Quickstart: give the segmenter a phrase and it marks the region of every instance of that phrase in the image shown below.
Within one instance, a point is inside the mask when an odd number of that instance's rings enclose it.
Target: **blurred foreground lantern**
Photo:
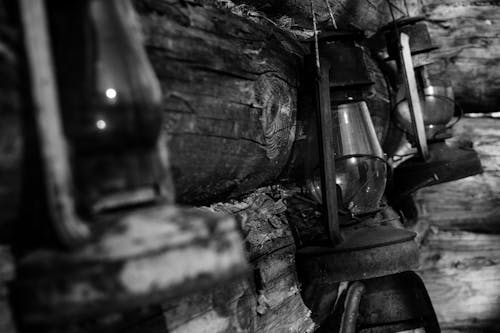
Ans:
[[[35,198],[27,204],[42,202],[43,212],[32,210],[19,224],[21,242],[14,244],[17,253],[15,279],[10,286],[11,303],[20,332],[79,332],[114,331],[128,319],[125,313],[158,307],[167,298],[182,295],[246,273],[247,264],[239,226],[233,217],[219,215],[210,211],[175,207],[169,178],[166,145],[161,144],[161,121],[159,84],[137,35],[135,12],[129,0],[90,0],[71,2],[52,2],[51,18],[63,24],[59,27],[52,21],[53,34],[48,33],[44,1],[20,0],[20,7],[34,106],[26,116],[33,118],[37,136],[27,135],[40,154],[40,160],[29,166],[38,179],[31,175],[23,189]],[[52,60],[49,36],[54,38],[59,85],[57,90]],[[46,240],[34,231],[54,230]],[[61,92],[61,110],[58,104],[57,92]],[[75,3],[81,6],[81,11],[74,11]]]
[[[67,27],[61,26],[69,22],[57,20],[53,30],[56,48],[55,53],[59,85],[61,92],[63,127],[71,151],[70,160],[75,186],[76,207],[82,214],[91,215],[104,211],[133,205],[164,201],[168,193],[165,175],[167,165],[166,154],[161,151],[162,145],[158,144],[162,122],[162,114],[159,108],[161,100],[160,86],[143,48],[138,24],[130,1],[110,0],[80,1],[81,7],[80,18],[69,27],[76,30],[73,34],[66,34]],[[69,54],[68,45],[74,45],[76,54]]]

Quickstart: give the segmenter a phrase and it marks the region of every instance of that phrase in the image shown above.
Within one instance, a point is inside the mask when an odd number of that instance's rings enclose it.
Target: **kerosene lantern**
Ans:
[[[317,133],[320,144],[321,183],[313,176],[307,185],[313,197],[322,202],[330,238],[330,244],[315,244],[298,249],[296,257],[299,275],[304,291],[304,301],[315,312],[321,313],[324,306],[335,309],[330,319],[333,325],[324,331],[355,332],[357,325],[372,327],[382,327],[389,317],[397,321],[403,318],[398,315],[391,317],[379,302],[376,310],[380,317],[365,316],[371,300],[381,281],[390,281],[388,289],[392,298],[386,301],[399,303],[422,321],[415,327],[438,328],[428,332],[439,332],[439,327],[430,301],[420,278],[410,271],[418,266],[418,251],[414,232],[406,230],[396,223],[390,226],[384,225],[376,213],[380,208],[380,201],[385,189],[389,168],[375,133],[365,100],[368,89],[372,83],[366,69],[362,50],[357,43],[363,34],[335,31],[320,35],[317,49],[317,112],[318,128]],[[340,282],[348,282],[343,304],[329,304],[323,293],[331,293],[338,288]],[[391,293],[399,288],[408,289],[404,296]],[[390,331],[386,324],[384,332]],[[344,297],[334,292],[340,299]],[[346,219],[342,215],[351,217]]]
[[[91,229],[104,227],[101,223],[92,222],[108,212],[134,206],[173,201],[173,192],[167,176],[166,146],[160,144],[162,116],[159,106],[161,98],[160,86],[141,43],[137,22],[134,18],[135,13],[130,1],[79,0],[69,3],[62,1],[47,1],[47,27],[51,35],[54,58],[47,60],[55,69],[54,86],[46,84],[46,91],[40,91],[39,100],[47,101],[50,95],[53,106],[50,114],[37,112],[35,122],[37,127],[38,141],[43,174],[39,176],[44,181],[26,185],[27,193],[43,192],[42,198],[47,201],[46,214],[55,235],[48,242],[68,248],[76,248],[93,238]],[[33,208],[33,214],[25,216],[24,220],[40,221],[32,224],[39,229],[45,222]],[[42,184],[39,191],[34,188],[34,184]]]
[[[76,189],[76,208],[81,214],[89,216],[109,210],[115,210],[123,207],[164,201],[167,194],[165,179],[166,159],[158,144],[162,122],[162,114],[160,110],[161,94],[159,83],[144,52],[137,25],[130,17],[133,10],[129,1],[109,0],[82,1],[81,21],[69,26],[77,31],[72,35],[60,33],[55,39],[62,45],[55,48],[55,57],[58,68],[58,79],[61,90],[63,128],[69,142],[70,158]],[[73,45],[81,54],[68,55],[68,45]],[[60,27],[52,31],[65,31]],[[78,41],[82,42],[81,46],[75,45]]]
[[[429,53],[437,48],[432,42],[425,20],[421,16],[402,19],[392,22],[381,29],[372,39],[372,49],[379,58],[392,66],[391,82],[396,93],[396,103],[394,110],[393,118],[396,123],[407,135],[407,139],[418,151],[418,155],[398,162],[394,172],[394,186],[391,191],[393,199],[402,198],[422,187],[450,181],[481,173],[482,169],[477,153],[471,148],[472,144],[464,144],[458,145],[446,140],[452,137],[450,132],[456,105],[452,88],[449,83],[430,79],[427,67],[434,61]],[[408,155],[405,150],[395,154]]]
[[[357,41],[364,37],[362,33],[334,31],[322,33],[318,41],[319,60],[317,120],[320,145],[321,183],[314,176],[307,184],[312,195],[323,203],[331,242],[331,246],[313,246],[300,249],[297,254],[297,261],[301,272],[310,272],[311,277],[320,270],[323,274],[327,274],[329,281],[352,281],[390,274],[412,269],[418,262],[418,250],[414,241],[415,233],[403,229],[377,224],[375,214],[379,210],[387,179],[388,168],[373,126],[365,100],[368,90],[372,83],[365,64],[363,52]],[[348,228],[353,216],[359,223],[356,228]],[[371,221],[370,227],[364,227],[363,221]],[[308,283],[308,276],[304,276],[304,283]],[[346,227],[341,230],[342,224],[343,220]],[[341,215],[349,215],[346,220]]]
[[[383,195],[387,178],[387,165],[384,154],[378,141],[365,99],[373,82],[368,74],[362,49],[356,46],[356,39],[362,38],[359,33],[330,32],[322,36],[320,51],[323,60],[322,67],[329,68],[331,77],[329,85],[329,89],[331,116],[331,130],[334,136],[333,146],[335,165],[336,182],[338,190],[340,209],[354,215],[361,215],[377,212],[380,208],[380,201]],[[321,185],[318,176],[309,178],[308,185],[309,191],[318,202],[322,201]],[[329,66],[333,64],[343,64],[339,66]],[[324,90],[320,96],[326,96]]]
[[[40,152],[40,160],[31,167],[37,169],[38,181],[26,182],[24,190],[28,193],[37,192],[37,201],[45,201],[47,218],[37,220],[37,210],[26,217],[37,223],[21,224],[22,233],[33,234],[32,228],[53,229],[52,238],[42,243],[24,242],[16,258],[15,280],[10,284],[11,303],[20,332],[57,332],[80,331],[77,327],[84,326],[86,331],[116,331],[110,327],[125,318],[128,311],[145,310],[159,306],[166,298],[206,287],[247,271],[247,264],[238,226],[233,218],[175,206],[167,159],[167,147],[162,138],[162,116],[159,104],[161,96],[159,84],[138,35],[138,22],[130,0],[79,0],[74,2],[58,1],[49,3],[49,15],[46,14],[45,1],[20,0],[20,9],[35,107],[29,110],[29,118],[33,117],[37,133],[29,137]],[[210,264],[201,265],[190,247],[192,240],[199,239]],[[231,255],[227,256],[215,244],[222,242]],[[183,261],[184,267],[171,269]],[[51,46],[55,48],[55,58],[51,54]],[[48,23],[52,24],[52,34],[48,30]],[[58,71],[56,81],[54,62]]]

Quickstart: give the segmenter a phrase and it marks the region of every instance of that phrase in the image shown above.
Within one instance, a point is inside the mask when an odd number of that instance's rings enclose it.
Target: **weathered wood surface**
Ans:
[[[499,78],[500,54],[500,2],[496,1],[458,0],[421,0],[421,11],[428,17],[431,36],[441,48],[437,51],[441,60],[432,69],[432,73],[442,79],[449,80],[453,83],[457,99],[468,112],[488,112],[497,111],[500,103],[500,82]]]
[[[290,34],[276,27],[267,20],[253,20],[235,15],[227,10],[196,5],[180,1],[137,0],[145,35],[145,45],[156,72],[161,81],[164,94],[163,107],[171,154],[172,170],[179,202],[200,203],[212,202],[249,191],[276,178],[287,161],[295,136],[298,77],[304,49]]]
[[[500,143],[500,120],[496,119],[474,118],[466,118],[456,125],[454,131],[456,136],[471,140],[474,144],[474,148],[478,153],[485,173],[456,181],[425,188],[419,191],[415,196],[417,203],[420,207],[420,218],[442,228],[486,232],[500,232],[500,151],[498,147]]]
[[[289,218],[285,215],[287,208],[287,200],[291,194],[281,188],[263,188],[241,200],[212,206],[213,210],[233,213],[241,222],[246,237],[247,249],[254,271],[252,277],[233,282],[203,293],[195,294],[164,304],[164,313],[169,332],[181,333],[200,332],[212,333],[225,332],[311,332],[317,325],[312,318],[311,312],[304,303],[300,294],[301,287],[295,269],[295,243]]]
[[[386,0],[328,0],[338,27],[346,29],[353,28],[364,30],[369,34],[373,33],[381,26],[386,24],[392,20],[392,16],[389,7],[389,2]],[[258,10],[263,12],[283,26],[296,30],[298,34],[305,30],[312,30],[312,14],[310,0],[275,0],[271,1],[255,0],[235,0],[234,3],[248,5]],[[313,5],[320,27],[331,25],[330,17],[328,7],[325,0],[313,0]],[[393,13],[395,18],[400,18],[408,13],[415,14],[418,7],[415,6],[413,0],[406,3],[401,0],[391,0],[393,7]]]
[[[500,202],[500,172],[498,143],[500,139],[499,127],[500,119],[463,119],[455,128],[455,135],[470,139],[475,143],[475,148],[479,153],[484,170],[484,174],[419,190],[416,195],[417,206],[420,213],[419,223],[415,226],[421,234],[422,244],[420,274],[428,289],[441,325],[445,332],[497,332],[500,324],[500,212],[498,207]]]
[[[394,5],[393,13],[395,18],[404,16],[409,12],[410,16],[423,15],[429,19],[430,32],[435,44],[442,47],[431,57],[438,62],[432,66],[431,74],[439,79],[452,81],[457,99],[462,104],[467,112],[491,112],[497,110],[499,102],[499,88],[498,71],[500,47],[498,35],[499,27],[500,4],[496,1],[454,0],[390,0]],[[329,0],[335,18],[340,28],[352,26],[365,30],[370,34],[374,32],[381,26],[392,20],[387,0]],[[246,4],[263,12],[281,25],[296,31],[298,35],[310,35],[312,24],[311,8],[309,0],[262,1],[258,0],[236,0],[236,4]],[[328,9],[324,0],[313,1],[321,27],[329,24]]]
[[[481,234],[462,231],[445,231],[435,227],[429,233],[423,244],[421,256],[421,267],[419,273],[423,279],[431,298],[441,326],[445,332],[456,330],[470,332],[475,330],[483,332],[497,332],[500,322],[500,235]]]

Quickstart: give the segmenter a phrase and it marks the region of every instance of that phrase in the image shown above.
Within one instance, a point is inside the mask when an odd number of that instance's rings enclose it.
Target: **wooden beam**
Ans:
[[[216,8],[196,6],[179,1],[136,0],[142,19],[146,47],[162,86],[164,94],[163,107],[169,150],[179,157],[171,159],[173,176],[176,181],[176,191],[178,202],[204,203],[242,194],[273,180],[279,175],[288,159],[295,136],[297,104],[297,93],[302,57],[305,50],[290,34],[263,20],[257,23]]]

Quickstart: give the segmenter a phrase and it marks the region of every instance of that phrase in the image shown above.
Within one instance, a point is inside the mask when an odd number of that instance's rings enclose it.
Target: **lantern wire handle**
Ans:
[[[406,12],[406,16],[408,17],[410,16],[409,9],[408,5],[406,0],[403,0],[403,1],[405,8]]]
[[[319,50],[318,33],[316,16],[314,8],[313,0],[310,0],[310,4],[312,16],[313,26],[314,39],[315,55],[315,61],[317,78],[319,78],[321,71],[320,63]]]
[[[333,13],[331,6],[329,2],[329,0],[325,0],[325,2],[327,6],[329,13],[332,24],[335,29],[338,29]]]
[[[321,67],[319,47],[317,23],[314,9],[313,0],[310,0],[314,32],[315,52],[316,72],[317,70],[316,80],[318,95],[318,104],[319,138],[321,149],[320,159],[322,164],[322,185],[324,210],[327,221],[327,228],[330,240],[333,246],[335,246],[342,242],[342,238],[339,227],[335,173],[335,162],[333,146],[334,139],[333,130],[333,116],[330,109],[329,70],[328,66]]]
[[[394,20],[394,16],[393,13],[392,8],[394,8],[404,16],[407,14],[399,8],[399,7],[395,5],[389,0],[385,1],[388,3],[389,9],[390,9],[393,20]]]
[[[424,159],[429,159],[429,154],[424,125],[422,107],[420,103],[420,99],[418,93],[416,80],[411,55],[409,40],[409,36],[403,33],[401,33],[399,37],[401,46],[400,53],[408,101],[414,131],[418,149]]]

